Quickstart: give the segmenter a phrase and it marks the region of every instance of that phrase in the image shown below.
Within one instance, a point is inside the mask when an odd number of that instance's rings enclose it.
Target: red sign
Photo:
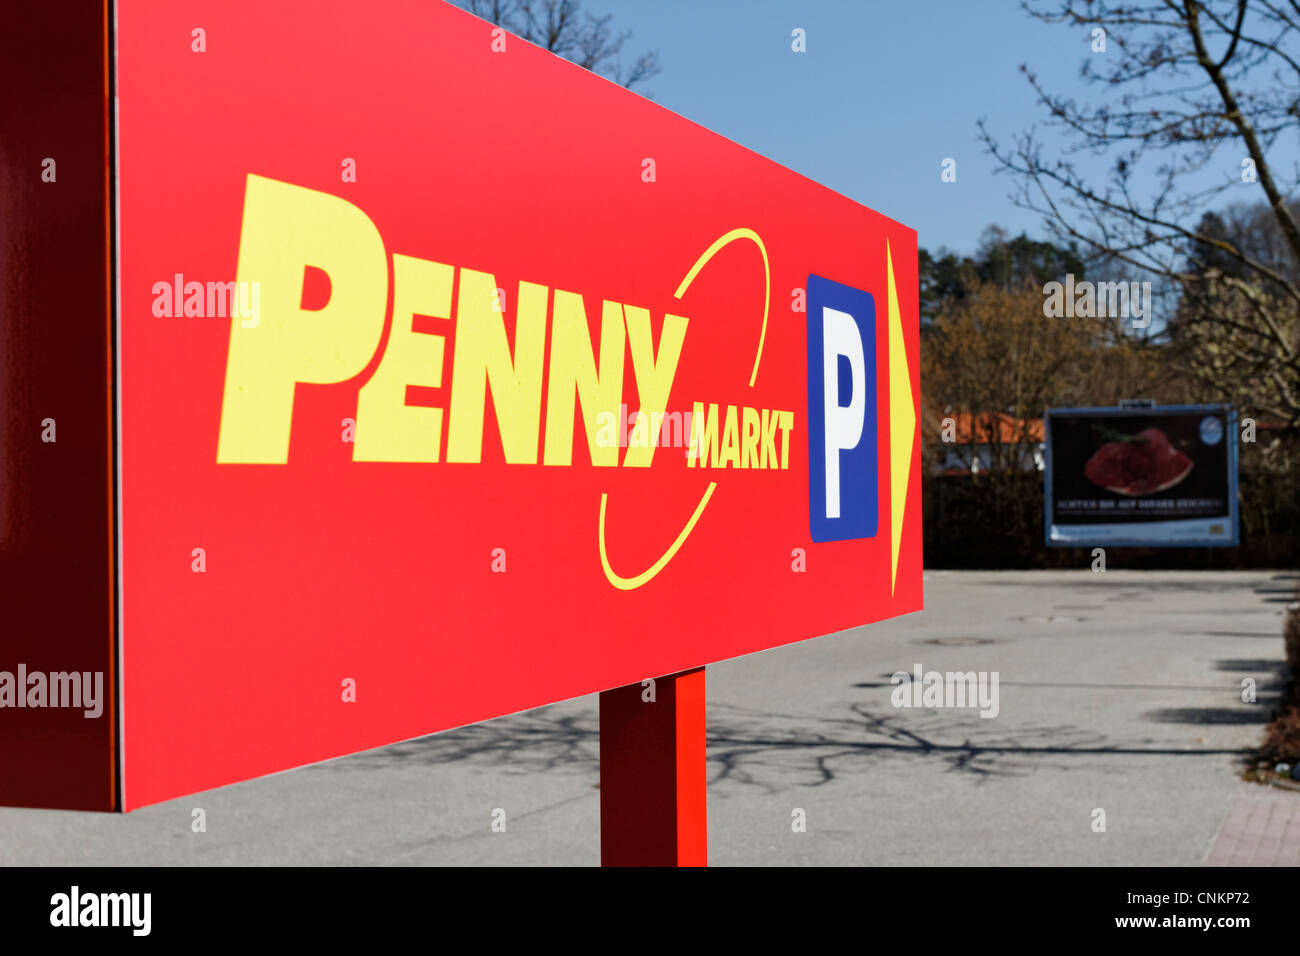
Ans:
[[[922,607],[916,233],[646,100],[450,6],[428,0],[376,0],[368,5],[240,0],[187,5],[127,0],[117,10],[121,789],[124,809],[864,624]]]

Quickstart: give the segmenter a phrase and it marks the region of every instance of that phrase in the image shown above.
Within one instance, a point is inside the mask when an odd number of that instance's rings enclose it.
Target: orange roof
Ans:
[[[956,444],[1015,444],[1026,440],[1032,443],[1041,443],[1045,439],[1042,419],[1020,420],[1004,413],[981,413],[977,415],[969,412],[956,412],[940,417],[940,429],[944,427],[944,419],[951,418],[955,421]]]

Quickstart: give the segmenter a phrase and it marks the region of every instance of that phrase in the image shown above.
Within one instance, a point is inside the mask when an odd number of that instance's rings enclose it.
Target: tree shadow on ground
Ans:
[[[1286,677],[1286,666],[1283,660],[1266,658],[1230,658],[1216,661],[1214,669],[1233,674],[1242,674],[1255,678],[1257,699],[1254,703],[1241,702],[1235,706],[1207,707],[1158,708],[1141,714],[1144,719],[1160,723],[1196,725],[1232,725],[1265,724],[1269,722],[1275,700],[1285,685]],[[1240,686],[1224,689],[1239,696]]]
[[[1256,582],[1240,578],[1218,578],[1215,571],[1206,571],[1191,579],[1173,577],[1165,579],[1144,578],[1119,580],[1117,575],[1109,573],[1097,573],[1089,576],[1075,570],[1068,586],[1081,592],[1113,591],[1117,599],[1147,592],[1178,593],[1186,592],[1202,593],[1223,593],[1242,592],[1248,589],[1260,594],[1281,593],[1275,590],[1279,585],[1265,584],[1263,574],[1259,573]],[[982,582],[988,585],[1023,590],[1026,586],[1023,578]],[[1054,570],[1042,572],[1044,576],[1054,574]],[[1089,599],[1097,596],[1092,593],[1088,593]]]
[[[718,704],[709,704],[707,735],[710,785],[717,796],[757,787],[772,793],[791,787],[820,787],[843,775],[854,775],[897,764],[927,762],[938,771],[963,775],[975,782],[999,776],[1024,776],[1044,769],[1082,769],[1081,758],[1100,756],[1203,756],[1240,753],[1235,750],[1170,748],[1152,737],[1122,744],[1094,731],[1068,724],[1018,724],[980,718],[974,711],[881,708],[858,702],[832,715],[793,714]],[[358,754],[322,766],[342,771],[363,770],[409,762],[430,765],[464,764],[516,774],[559,773],[584,775],[599,780],[599,717],[594,703],[583,706],[570,701]]]
[[[1161,723],[1170,723],[1207,726],[1212,725],[1242,725],[1253,724],[1262,725],[1268,723],[1271,711],[1270,707],[1257,704],[1250,709],[1220,707],[1159,708],[1142,714],[1143,719]]]

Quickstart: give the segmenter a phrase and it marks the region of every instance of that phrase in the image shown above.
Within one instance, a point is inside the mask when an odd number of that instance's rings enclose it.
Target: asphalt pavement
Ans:
[[[904,864],[1203,865],[1246,787],[1238,778],[1243,757],[1258,740],[1282,677],[1281,621],[1296,575],[1279,572],[1126,572],[925,572],[926,611],[708,667],[709,851],[711,865]],[[590,865],[599,862],[597,697],[588,697],[151,806],[123,815],[0,808],[0,864],[168,864]],[[971,708],[893,706],[892,673],[926,671],[998,674],[998,715],[987,719]],[[1244,678],[1255,680],[1257,702],[1242,702]],[[206,832],[192,830],[195,808],[204,809]],[[492,830],[497,809],[504,810],[505,832]]]

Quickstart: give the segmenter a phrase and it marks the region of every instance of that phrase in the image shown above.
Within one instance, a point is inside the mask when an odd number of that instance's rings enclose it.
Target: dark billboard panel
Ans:
[[[1045,533],[1048,546],[1128,545],[1133,546],[1233,546],[1238,544],[1236,412],[1227,404],[1138,408],[1125,407],[1049,409],[1045,417]]]

